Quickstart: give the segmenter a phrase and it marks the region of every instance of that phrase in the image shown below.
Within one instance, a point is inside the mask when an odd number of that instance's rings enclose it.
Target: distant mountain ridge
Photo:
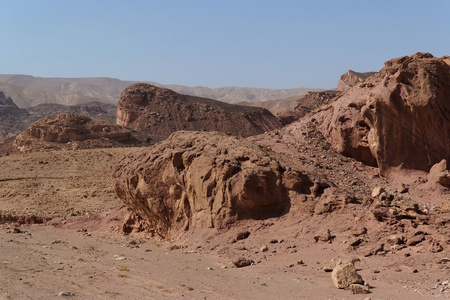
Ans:
[[[0,74],[0,90],[4,92],[7,97],[11,97],[20,108],[26,108],[35,106],[40,104],[51,103],[66,105],[75,105],[84,104],[95,101],[116,105],[120,97],[120,93],[127,87],[139,81],[124,81],[117,79],[104,77],[84,78],[48,78],[36,77],[28,75],[22,75]],[[251,102],[287,98],[306,94],[310,91],[318,91],[321,89],[313,88],[274,89],[259,88],[237,87],[208,88],[199,86],[195,87],[190,87],[178,85],[165,85],[153,82],[142,82],[147,83],[160,87],[169,88],[178,93],[193,96],[208,98],[230,103],[243,102]]]

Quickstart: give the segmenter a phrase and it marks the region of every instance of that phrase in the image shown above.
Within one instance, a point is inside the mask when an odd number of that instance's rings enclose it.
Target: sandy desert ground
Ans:
[[[447,246],[439,253],[428,252],[428,243],[367,257],[363,255],[373,246],[370,242],[352,250],[348,244],[359,222],[364,222],[370,232],[379,232],[388,236],[388,228],[365,216],[364,212],[351,206],[340,212],[309,217],[305,216],[293,205],[290,213],[274,219],[241,221],[227,231],[207,230],[183,237],[172,243],[136,233],[125,235],[120,231],[126,210],[113,191],[110,176],[110,169],[115,160],[137,148],[123,148],[49,152],[0,157],[0,207],[2,223],[0,233],[0,299],[59,299],[64,296],[79,299],[360,299],[448,299],[450,295],[450,254]],[[371,287],[371,295],[353,295],[347,290],[341,290],[334,287],[330,274],[322,270],[323,262],[333,258],[353,258],[358,272]],[[367,175],[376,171],[351,160],[341,169],[359,180],[354,189],[362,193],[381,183],[388,188],[398,183]],[[298,153],[294,144],[285,141],[281,143],[272,141],[294,138],[281,132],[264,137],[266,144],[289,158],[289,145]],[[315,242],[313,236],[324,226],[337,234],[331,242]],[[254,260],[254,265],[237,269],[232,263],[238,256]],[[325,159],[328,164],[333,165],[333,159],[342,160],[337,154],[325,156],[315,151],[314,158]],[[235,241],[237,234],[246,229],[252,234],[246,239]],[[438,230],[420,224],[417,229],[439,235]],[[305,147],[302,155],[307,156],[313,153]],[[25,224],[46,221],[51,220],[44,224]],[[305,168],[308,160],[300,160]]]

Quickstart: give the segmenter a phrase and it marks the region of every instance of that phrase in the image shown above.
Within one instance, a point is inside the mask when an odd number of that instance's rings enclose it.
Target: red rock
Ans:
[[[450,187],[450,172],[447,168],[447,162],[444,158],[443,160],[436,164],[431,168],[429,173],[428,176],[428,181],[432,183],[436,183],[445,186]]]
[[[385,67],[377,74],[366,79],[364,83],[350,88],[332,104],[325,108],[317,114],[316,119],[322,123],[319,129],[335,150],[372,166],[378,166],[381,174],[385,174],[389,169],[396,167],[423,170],[428,171],[432,165],[444,159],[450,159],[450,95],[450,67],[446,58],[436,58],[427,53],[417,53],[413,55],[393,59],[385,63]]]
[[[148,136],[133,131],[108,121],[102,120],[92,119],[88,117],[74,114],[63,113],[56,116],[51,116],[40,119],[16,137],[12,145],[20,152],[27,152],[48,150],[71,149],[104,148],[132,145],[149,145],[153,139]]]
[[[175,238],[187,231],[209,228],[226,228],[239,219],[258,219],[278,216],[286,212],[292,194],[309,193],[313,184],[307,176],[298,171],[291,170],[282,166],[271,152],[249,141],[216,132],[197,132],[181,131],[171,135],[168,139],[133,156],[126,157],[117,163],[113,172],[113,180],[116,193],[124,202],[129,207],[145,221],[154,233],[167,238]],[[297,184],[292,184],[295,176]]]
[[[133,84],[122,92],[117,109],[117,124],[142,132],[165,137],[178,130],[207,131],[219,131],[244,137],[263,133],[280,127],[281,125],[277,118],[267,110],[262,108],[234,105],[210,99],[179,94],[169,89],[161,88],[147,84]]]

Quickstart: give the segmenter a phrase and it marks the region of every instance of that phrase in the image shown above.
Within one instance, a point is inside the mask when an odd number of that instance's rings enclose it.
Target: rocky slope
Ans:
[[[15,138],[13,142],[13,148],[21,152],[28,152],[52,150],[69,149],[105,148],[122,146],[150,145],[154,140],[150,136],[127,129],[113,123],[104,120],[92,119],[88,117],[74,114],[65,113],[55,116],[50,116],[39,120]]]
[[[10,97],[6,97],[4,93],[0,91],[0,143],[6,138],[13,135],[16,132],[21,130],[22,120],[29,117],[29,113],[25,110],[20,108],[14,103]]]
[[[426,53],[417,53],[411,56],[406,56],[388,61],[378,74],[368,78],[362,83],[348,90],[315,116],[322,124],[319,129],[338,152],[355,158],[369,165],[378,166],[383,175],[391,168],[417,169],[427,171],[434,165],[443,159],[450,160],[450,145],[448,141],[450,137],[450,67],[448,63],[448,57],[436,58]]]
[[[165,137],[178,130],[220,131],[239,136],[250,136],[281,127],[279,121],[266,109],[233,105],[210,99],[182,95],[168,89],[160,88],[147,84],[136,84],[127,88],[122,92],[117,111],[117,124],[130,128],[134,130]]]

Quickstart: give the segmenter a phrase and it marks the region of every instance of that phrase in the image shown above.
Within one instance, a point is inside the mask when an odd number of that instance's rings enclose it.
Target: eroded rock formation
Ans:
[[[261,108],[233,105],[210,99],[196,97],[179,94],[171,90],[141,83],[130,86],[122,92],[117,111],[117,124],[142,132],[165,137],[178,130],[220,131],[234,135],[246,137],[279,128],[281,124],[268,110]]]
[[[92,119],[88,117],[74,114],[63,113],[59,115],[46,117],[39,120],[15,138],[13,146],[21,152],[26,152],[61,149],[73,149],[100,148],[131,145],[150,145],[153,139],[143,134],[135,132],[113,123],[104,120]]]
[[[225,228],[237,220],[246,218],[257,219],[278,216],[289,210],[290,198],[295,194],[310,194],[313,184],[309,178],[300,172],[283,167],[274,157],[271,152],[249,141],[216,132],[198,132],[180,131],[173,134],[166,140],[135,155],[123,158],[113,169],[113,181],[117,195],[137,214],[148,223],[148,229],[161,236],[169,238],[179,235],[188,230],[211,228]]]
[[[448,57],[436,58],[427,53],[417,53],[411,56],[402,57],[388,61],[378,74],[372,76],[347,91],[334,102],[323,109],[315,117],[322,124],[319,128],[322,133],[337,151],[370,165],[379,167],[381,174],[385,174],[391,167],[398,167],[428,171],[432,165],[444,159],[450,160],[450,81],[450,69]]]

